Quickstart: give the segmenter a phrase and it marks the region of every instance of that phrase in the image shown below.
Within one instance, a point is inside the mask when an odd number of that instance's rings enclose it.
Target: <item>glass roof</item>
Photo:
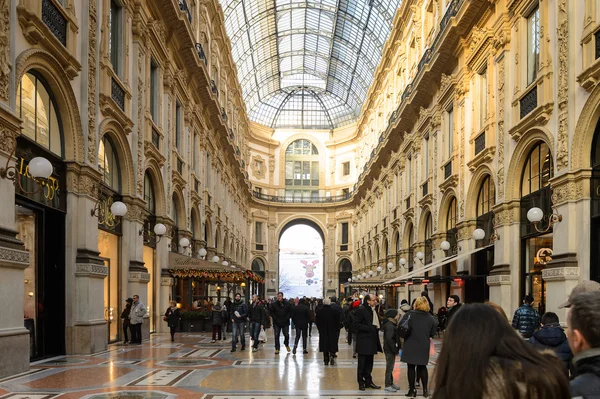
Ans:
[[[389,35],[394,15],[402,0],[221,0],[225,16],[226,29],[232,44],[232,51],[250,119],[264,125],[274,128],[335,128],[357,120],[380,59],[383,47]]]

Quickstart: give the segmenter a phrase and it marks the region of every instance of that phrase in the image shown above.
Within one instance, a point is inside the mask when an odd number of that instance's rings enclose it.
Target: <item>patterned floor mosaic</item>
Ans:
[[[208,334],[178,334],[175,342],[171,343],[168,334],[154,334],[140,346],[130,346],[119,344],[110,345],[107,351],[89,356],[63,356],[32,363],[30,371],[23,374],[0,380],[0,399],[121,399],[161,399],[184,398],[221,399],[312,399],[316,398],[339,399],[378,399],[402,397],[407,392],[406,367],[397,360],[394,372],[394,382],[402,388],[398,393],[390,394],[381,390],[358,391],[356,380],[356,359],[352,358],[352,348],[344,342],[345,334],[340,338],[338,358],[336,366],[325,366],[318,350],[318,333],[313,330],[313,336],[309,338],[308,347],[309,353],[304,355],[300,349],[296,356],[286,351],[282,343],[282,352],[275,356],[272,333],[268,343],[261,345],[258,352],[252,353],[248,336],[246,350],[241,352],[239,344],[236,352],[230,353],[231,341],[210,342]],[[383,385],[385,362],[382,354],[375,357],[373,375],[375,384]],[[434,367],[437,355],[431,358],[430,367]],[[439,351],[440,342],[435,341]]]

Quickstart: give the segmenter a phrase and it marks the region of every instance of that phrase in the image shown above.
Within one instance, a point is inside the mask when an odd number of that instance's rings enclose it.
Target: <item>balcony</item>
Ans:
[[[519,102],[520,106],[520,118],[522,119],[530,113],[537,107],[538,103],[537,88],[536,84],[529,92],[523,96]]]
[[[224,108],[222,106],[221,111],[221,116],[224,122],[226,122],[228,118],[227,114]]]
[[[68,20],[54,3],[52,0],[42,0],[42,20],[53,34],[63,46],[67,47],[67,28]]]
[[[188,20],[191,25],[192,22],[192,16],[187,4],[186,0],[178,0],[180,10],[186,13]]]
[[[322,197],[300,197],[282,196],[263,194],[253,190],[252,194],[254,198],[265,201],[280,203],[333,203],[346,201],[350,199],[353,193],[349,193],[336,196]]]
[[[122,111],[125,111],[125,91],[119,82],[113,77],[111,79],[111,97]]]
[[[156,148],[156,149],[160,150],[160,135],[156,127],[152,126],[152,134],[151,139],[152,143]]]
[[[485,132],[484,132],[477,136],[474,141],[475,151],[475,155],[477,155],[482,152],[485,148]]]
[[[207,59],[205,53],[201,44],[200,43],[196,43],[195,46],[199,59],[204,62],[205,65],[207,65]]]
[[[444,165],[444,178],[445,180],[449,178],[452,174],[452,161],[449,161],[448,163]]]
[[[195,179],[194,180],[194,191],[197,193],[199,193],[199,180]]]

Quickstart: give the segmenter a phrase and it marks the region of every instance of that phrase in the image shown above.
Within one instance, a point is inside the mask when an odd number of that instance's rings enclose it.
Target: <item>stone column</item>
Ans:
[[[0,178],[0,200],[3,210],[0,215],[0,301],[4,306],[3,312],[0,318],[0,353],[2,357],[0,364],[0,378],[29,370],[30,342],[29,332],[24,326],[23,318],[24,302],[24,271],[29,265],[29,254],[21,241],[16,238],[17,234],[15,227],[15,188],[11,180]],[[11,152],[16,143],[15,138],[19,130],[20,122],[10,113],[0,106],[0,168],[4,168]]]
[[[169,305],[170,299],[171,301],[172,288],[174,284],[174,279],[169,273],[165,271],[160,277],[160,285],[159,290],[157,293],[158,297],[156,302],[159,307],[157,325],[157,332],[166,332],[169,330],[167,324],[162,320],[162,316],[166,310]]]
[[[100,179],[100,173],[89,166],[83,166],[71,161],[67,166],[67,180],[66,261],[65,265],[66,271],[66,341],[67,354],[89,354],[105,350],[108,342],[107,325],[104,312],[104,280],[108,275],[108,269],[104,264],[103,259],[99,257],[98,244],[98,218],[90,213],[98,203],[98,186]]]
[[[156,302],[156,313],[158,316],[156,323],[156,332],[169,332],[168,324],[162,321],[162,316],[169,305],[169,302],[173,299],[172,292],[172,287],[174,284],[174,280],[168,271],[170,267],[169,262],[169,249],[168,247],[169,241],[166,237],[156,244],[154,277],[156,281],[160,281],[160,285],[156,284],[155,287],[155,295],[158,295]],[[170,286],[166,287],[163,283],[165,278],[168,278],[170,282]]]

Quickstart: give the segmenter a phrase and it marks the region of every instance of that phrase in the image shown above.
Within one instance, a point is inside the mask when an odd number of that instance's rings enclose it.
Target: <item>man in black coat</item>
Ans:
[[[521,306],[515,311],[512,322],[512,327],[517,330],[525,338],[530,338],[540,325],[540,315],[533,307],[534,298],[530,295],[526,295]]]
[[[323,301],[323,305],[320,310],[316,313],[316,322],[319,332],[319,351],[323,353],[324,364],[329,365],[327,364],[335,365],[335,355],[338,350],[338,343],[340,326],[339,312],[331,306],[332,304],[330,299],[325,298]]]
[[[300,338],[302,334],[303,351],[304,355],[308,353],[307,346],[307,336],[308,324],[310,320],[310,312],[308,307],[305,303],[305,299],[300,299],[298,305],[292,308],[292,320],[295,327],[296,332],[295,337],[295,343],[293,349],[293,353],[295,356]]]
[[[291,317],[291,311],[292,307],[288,301],[284,299],[284,294],[280,291],[277,295],[277,300],[272,302],[269,309],[270,314],[273,320],[274,337],[275,345],[275,354],[279,354],[280,350],[280,340],[279,342],[280,333],[283,332],[284,338],[284,344],[288,352],[292,351],[289,345],[289,325]]]
[[[353,330],[357,331],[356,351],[358,355],[358,361],[357,378],[360,390],[365,390],[366,387],[377,389],[382,387],[374,384],[371,375],[373,367],[374,355],[383,350],[379,338],[379,321],[372,308],[378,303],[376,297],[368,294],[364,297],[363,305],[359,306],[356,310],[353,317]]]

